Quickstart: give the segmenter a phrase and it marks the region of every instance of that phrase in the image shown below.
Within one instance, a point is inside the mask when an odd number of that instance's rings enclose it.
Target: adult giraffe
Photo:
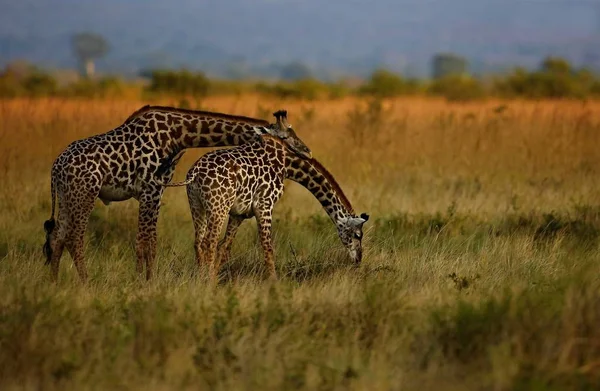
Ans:
[[[259,140],[261,135],[269,134],[282,140],[299,156],[311,158],[310,149],[300,140],[287,120],[287,112],[283,110],[274,113],[276,120],[273,124],[263,120],[212,112],[188,110],[158,106],[145,106],[135,112],[120,126],[108,132],[73,142],[54,161],[51,172],[52,217],[44,223],[46,238],[44,249],[53,279],[57,281],[60,260],[65,246],[72,257],[78,273],[83,283],[88,279],[84,259],[84,236],[95,199],[100,198],[105,204],[134,198],[139,201],[138,229],[136,239],[137,272],[143,273],[145,263],[147,280],[152,277],[156,245],[156,226],[162,194],[164,189],[157,181],[167,184],[172,178],[175,166],[187,148],[226,146],[238,145]],[[56,196],[58,199],[58,218],[54,220]]]

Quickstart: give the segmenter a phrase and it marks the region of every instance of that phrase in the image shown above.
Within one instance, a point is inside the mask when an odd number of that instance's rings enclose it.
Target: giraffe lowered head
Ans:
[[[275,123],[266,128],[266,131],[270,134],[280,139],[295,153],[299,156],[308,159],[312,158],[312,152],[307,146],[296,134],[291,124],[288,123],[287,118],[287,110],[280,110],[272,114],[277,118]]]
[[[361,263],[362,259],[362,249],[363,227],[364,223],[369,219],[369,215],[364,213],[359,216],[350,215],[340,218],[337,223],[337,228],[340,239],[349,252],[351,258],[357,265]]]

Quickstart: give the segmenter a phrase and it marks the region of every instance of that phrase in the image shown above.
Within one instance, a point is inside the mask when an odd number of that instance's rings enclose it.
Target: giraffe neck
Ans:
[[[144,120],[150,131],[158,134],[161,149],[169,152],[178,151],[188,148],[206,147],[229,146],[244,144],[258,139],[260,135],[265,133],[270,125],[267,121],[245,117],[202,111],[188,110],[157,106],[146,106],[139,110],[130,117],[127,121],[135,121],[140,118]]]
[[[343,219],[354,215],[354,211],[350,203],[333,177],[319,162],[314,159],[307,160],[288,153],[286,156],[286,178],[294,181],[300,184],[311,192],[320,203],[335,225],[339,227]]]

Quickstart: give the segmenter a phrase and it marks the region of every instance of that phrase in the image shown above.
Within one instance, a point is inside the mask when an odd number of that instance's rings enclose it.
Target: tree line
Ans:
[[[543,60],[535,70],[516,68],[503,74],[476,76],[470,74],[468,61],[459,55],[448,53],[435,54],[431,61],[431,79],[408,78],[386,69],[377,69],[365,80],[360,81],[340,80],[336,82],[323,82],[313,77],[310,68],[300,62],[294,62],[281,67],[278,81],[217,80],[208,78],[202,71],[160,69],[142,70],[140,74],[141,82],[128,82],[115,76],[97,77],[95,70],[95,61],[106,55],[110,47],[103,37],[92,33],[80,33],[72,37],[72,48],[79,65],[80,77],[68,83],[62,82],[52,73],[23,62],[10,64],[0,72],[0,97],[47,96],[117,97],[126,94],[155,94],[202,98],[209,95],[252,92],[284,98],[311,99],[327,98],[332,99],[350,95],[370,96],[378,98],[387,98],[408,95],[432,95],[458,101],[482,99],[488,97],[541,99],[546,98],[563,98],[578,99],[600,97],[600,77],[589,70],[575,68],[564,58],[550,57]]]

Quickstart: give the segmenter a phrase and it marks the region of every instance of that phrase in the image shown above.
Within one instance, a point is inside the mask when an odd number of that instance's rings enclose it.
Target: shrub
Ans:
[[[57,81],[50,75],[34,67],[30,67],[22,72],[18,72],[8,67],[0,76],[0,96],[5,97],[30,96],[43,96],[52,95],[56,93],[58,89]]]
[[[187,70],[174,71],[166,70],[155,70],[151,72],[151,83],[148,89],[149,91],[154,92],[169,93],[181,95],[185,95],[206,96],[209,90],[210,82],[203,72],[191,72]]]
[[[523,96],[529,98],[581,98],[593,93],[597,88],[597,82],[592,74],[586,70],[574,71],[569,63],[564,59],[553,57],[548,57],[541,63],[538,71],[528,72],[521,68],[517,68],[505,78],[496,81],[494,89],[497,94],[503,96],[508,97]]]
[[[125,85],[121,80],[115,77],[106,77],[98,80],[86,79],[81,79],[67,86],[61,91],[61,95],[75,97],[100,98],[104,98],[122,96],[125,90]]]
[[[258,83],[255,87],[257,92],[278,97],[283,99],[287,98],[313,100],[323,97],[330,91],[329,86],[315,79],[304,79],[292,82],[278,82],[274,84]]]
[[[451,101],[464,101],[480,99],[485,96],[485,91],[482,85],[478,80],[464,76],[449,76],[433,81],[428,88],[428,92],[433,95],[442,96]]]
[[[417,87],[415,82],[405,80],[400,76],[392,72],[380,68],[372,73],[368,82],[364,86],[359,89],[360,93],[372,95],[381,98],[392,97],[404,94],[412,93],[416,91]]]

